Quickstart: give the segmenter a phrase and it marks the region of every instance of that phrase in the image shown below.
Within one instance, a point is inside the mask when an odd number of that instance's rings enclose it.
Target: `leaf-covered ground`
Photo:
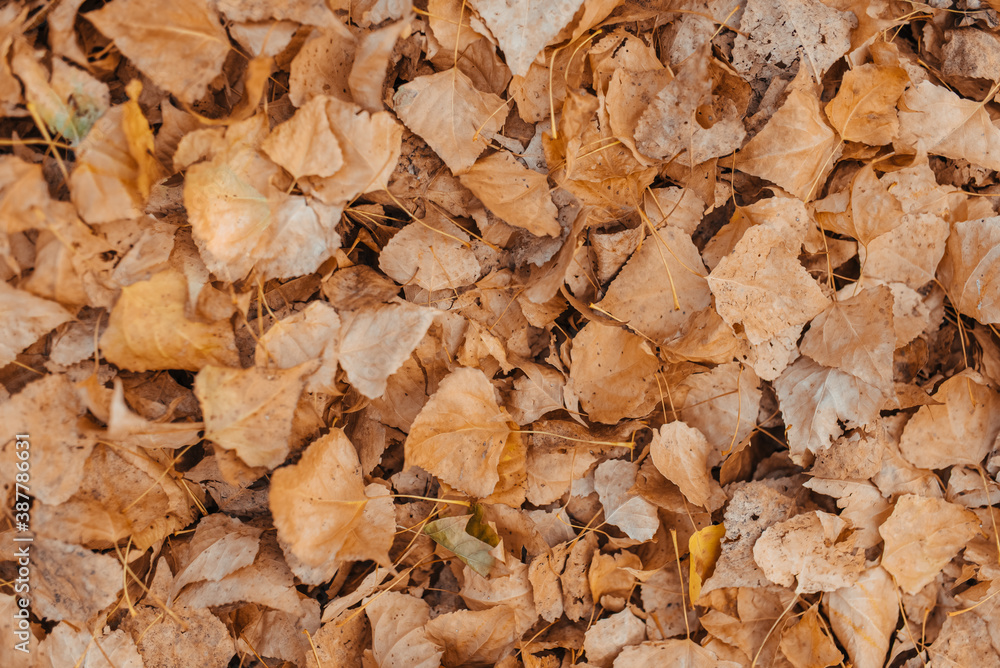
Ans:
[[[21,0],[0,7],[0,471],[5,519],[0,537],[0,666],[55,668],[286,668],[775,666],[1000,666],[1000,554],[994,503],[1000,502],[1000,215],[1000,21],[995,0],[284,0]]]

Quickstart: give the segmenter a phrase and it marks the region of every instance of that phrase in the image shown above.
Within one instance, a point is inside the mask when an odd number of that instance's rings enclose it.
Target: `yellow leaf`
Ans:
[[[149,197],[151,186],[167,174],[155,156],[154,138],[148,122],[141,109],[138,100],[143,88],[140,80],[134,79],[125,87],[129,98],[123,105],[122,126],[127,140],[129,152],[137,164],[136,187],[144,199]]]
[[[689,539],[690,562],[689,589],[690,600],[694,602],[698,600],[703,582],[714,572],[716,562],[721,554],[721,541],[726,531],[724,524],[707,526],[691,535]]]

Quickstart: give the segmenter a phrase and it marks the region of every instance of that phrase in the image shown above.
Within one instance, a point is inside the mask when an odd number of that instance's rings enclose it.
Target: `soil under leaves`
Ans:
[[[0,7],[0,474],[6,521],[0,534],[0,665],[50,668],[401,667],[857,666],[1000,665],[1000,549],[994,503],[1000,502],[1000,215],[1000,2],[875,0],[253,0],[25,0]],[[19,651],[15,610],[31,611]]]

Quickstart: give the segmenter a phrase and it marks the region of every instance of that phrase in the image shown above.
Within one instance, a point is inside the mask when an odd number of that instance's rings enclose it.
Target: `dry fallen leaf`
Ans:
[[[372,656],[378,668],[436,668],[441,665],[442,649],[430,640],[424,627],[430,618],[430,610],[426,602],[412,596],[390,591],[379,595],[367,603],[364,609],[372,625]]]
[[[705,130],[698,125],[695,117],[697,109],[707,101],[711,94],[711,79],[709,75],[709,54],[707,45],[687,58],[676,71],[676,77],[664,86],[654,98],[638,120],[635,130],[635,144],[642,154],[669,162],[693,143],[696,134]]]
[[[883,665],[899,616],[899,607],[896,588],[890,575],[881,566],[875,566],[865,571],[854,585],[825,594],[823,602],[835,634],[846,649],[850,658],[858,668],[876,668]]]
[[[481,370],[463,367],[455,370],[444,379],[415,419],[405,443],[405,458],[408,466],[418,466],[439,477],[452,486],[473,496],[488,497],[501,479],[497,470],[503,448],[511,432],[510,417],[497,403],[493,387]]]
[[[980,533],[978,516],[968,510],[938,498],[928,498],[907,494],[898,498],[891,516],[879,528],[885,544],[882,566],[906,593],[915,594],[935,578],[940,569],[957,554],[974,537]]]
[[[832,367],[836,367],[887,393],[893,389],[893,353],[896,339],[893,327],[892,292],[888,287],[880,286],[864,290],[848,299],[831,303],[828,309],[814,319],[800,346],[800,351],[820,363]]]
[[[551,4],[539,5],[526,0],[471,0],[470,5],[477,11],[496,38],[511,70],[515,75],[526,76],[529,67],[539,53],[573,18],[584,0],[559,0]]]
[[[888,187],[877,178],[871,165],[866,165],[859,170],[852,180],[850,190],[835,194],[823,200],[816,202],[816,217],[824,229],[853,237],[867,247],[873,239],[894,229],[902,223],[903,209],[896,197],[889,191]]]
[[[828,633],[816,606],[812,606],[796,625],[782,634],[780,646],[782,652],[795,668],[825,667],[839,665],[844,657]]]
[[[296,465],[279,469],[272,474],[270,507],[283,551],[292,553],[297,561],[307,568],[325,572],[347,561],[370,559],[380,563],[387,563],[394,523],[391,500],[380,485],[365,487],[355,447],[341,430],[336,429],[310,444]],[[300,573],[300,579],[307,581]]]
[[[655,507],[632,490],[639,465],[621,460],[611,460],[598,466],[595,472],[594,487],[600,498],[604,511],[605,521],[620,528],[629,538],[642,542],[652,539],[659,522]]]
[[[614,668],[652,668],[667,665],[683,668],[735,668],[741,664],[733,661],[721,660],[714,652],[699,645],[690,640],[671,639],[655,642],[645,642],[625,648],[614,662]]]
[[[225,58],[230,48],[227,37],[218,15],[210,4],[202,0],[182,0],[178,2],[160,2],[154,6],[134,0],[116,0],[113,4],[87,14],[86,18],[117,45],[155,83],[187,103],[193,103],[205,94],[212,79],[221,72]],[[178,67],[178,62],[185,62],[184,67]]]
[[[331,127],[326,112],[326,100],[322,97],[315,97],[302,107],[289,121],[278,126],[261,144],[262,150],[276,163],[281,166],[296,179],[306,176],[331,177],[343,166],[344,161],[339,142]]]
[[[658,343],[669,339],[678,334],[695,313],[709,306],[711,299],[709,287],[704,278],[707,273],[696,248],[688,235],[672,226],[666,226],[642,240],[642,244],[631,257],[608,288],[605,297],[597,304],[598,308],[625,323],[634,330]]]
[[[691,503],[713,511],[722,506],[726,499],[722,489],[717,482],[712,478],[709,461],[713,449],[701,432],[678,420],[665,425],[655,432],[650,448],[650,455],[658,470],[669,480],[677,485]]]
[[[761,131],[736,154],[737,166],[740,170],[772,181],[800,199],[808,201],[817,195],[821,184],[833,166],[841,144],[835,131],[829,127],[821,110],[816,92],[803,79],[809,69],[800,67],[798,78],[790,86],[791,90],[785,102]]]
[[[412,222],[395,234],[379,255],[379,268],[388,276],[402,284],[414,284],[429,291],[458,289],[474,282],[480,277],[481,266],[469,244],[470,236],[456,225],[450,225],[443,220]]]
[[[654,400],[653,393],[655,382],[652,377],[659,365],[648,343],[623,329],[590,322],[574,339],[573,363],[570,374],[572,390],[592,420],[612,424],[622,417],[633,417],[647,413]]]
[[[739,72],[762,78],[768,79],[783,69],[782,64],[790,64],[797,60],[810,71],[810,75],[820,77],[850,48],[849,32],[858,25],[854,14],[840,11],[817,0],[807,0],[791,6],[783,0],[749,0],[740,22],[741,31],[734,43],[733,65]]]
[[[924,469],[941,469],[954,465],[978,466],[995,445],[996,438],[1000,431],[1000,394],[986,384],[984,379],[974,371],[965,370],[943,382],[933,396],[938,404],[922,406],[906,425],[899,442],[901,455],[912,464]]]
[[[537,236],[560,236],[561,227],[557,219],[557,209],[550,196],[547,180],[544,175],[533,171],[520,164],[517,159],[507,152],[498,152],[478,160],[466,173],[458,175],[461,183],[475,194],[489,210],[509,224],[527,230]]]
[[[853,537],[845,537],[849,524],[838,516],[820,511],[812,511],[768,527],[753,546],[754,559],[771,581],[790,588],[794,581],[796,593],[815,593],[819,591],[832,591],[853,585],[864,568],[864,555],[856,546]]]
[[[910,79],[903,68],[894,66],[885,67],[872,64],[865,64],[845,72],[841,87],[836,96],[824,107],[828,118],[844,140],[876,145],[890,144],[899,132],[899,120],[897,116],[896,103]]]
[[[108,360],[122,368],[137,371],[156,369],[180,368],[196,371],[207,365],[233,366],[238,363],[232,326],[227,318],[208,323],[189,318],[185,308],[188,297],[188,281],[182,274],[172,270],[156,273],[150,280],[138,282],[124,288],[108,320],[108,326],[100,340],[101,348]]]
[[[960,312],[986,324],[1000,322],[1000,305],[996,299],[999,267],[997,256],[997,248],[1000,243],[1000,218],[988,218],[956,223],[948,240],[946,253],[939,269],[941,280],[955,306]]]
[[[506,605],[500,605],[489,609],[475,612],[464,610],[447,613],[433,619],[425,625],[427,636],[430,640],[443,648],[442,665],[450,667],[479,663],[494,664],[513,650],[513,646],[516,638],[516,616],[514,611]]]
[[[226,450],[232,450],[249,466],[275,467],[283,461],[289,452],[293,415],[305,382],[304,377],[315,369],[315,363],[310,362],[285,370],[270,371],[258,368],[242,369],[207,366],[198,373],[194,385],[195,393],[203,407],[205,422],[205,437]]]
[[[947,89],[926,80],[909,87],[900,99],[900,144],[937,155],[968,160],[992,170],[1000,167],[1000,162],[995,157],[1000,144],[1000,129],[996,128],[985,108],[979,102],[964,99]]]
[[[350,380],[362,394],[371,398],[381,396],[385,391],[388,377],[401,366],[422,338],[434,319],[434,311],[405,303],[372,306],[342,314],[338,351],[339,362]]]
[[[184,190],[184,202],[192,221],[192,232],[207,267],[214,272],[236,281],[254,269],[266,277],[292,277],[313,271],[340,246],[340,237],[335,228],[341,211],[339,206],[327,206],[313,199],[289,194],[276,186],[281,167],[266,158],[258,148],[267,136],[266,119],[254,117],[229,127],[223,137],[213,137],[206,152],[193,155],[186,153],[200,148],[195,141],[184,144],[192,135],[186,136],[177,152],[187,157],[208,159],[188,166]],[[285,253],[286,244],[296,247],[296,254]]]
[[[0,289],[0,306],[5,313],[11,314],[15,313],[19,314],[19,321],[9,320],[3,327],[4,341],[0,348],[0,364],[6,365],[13,361],[22,350],[53,329],[71,319],[72,315],[58,304],[35,296],[4,283]]]
[[[495,114],[505,105],[501,98],[489,93],[482,93],[475,88],[467,75],[454,68],[446,71],[420,77],[399,88],[394,99],[396,113],[404,124],[428,143],[455,174],[461,174],[470,170],[478,157],[486,147],[488,136],[500,130],[500,121]],[[448,114],[442,120],[440,112],[442,107],[448,109]]]
[[[884,396],[879,389],[854,376],[839,370],[822,366],[803,356],[791,366],[776,380],[774,385],[788,430],[789,444],[793,458],[801,457],[807,452],[817,454],[828,447],[832,439],[839,437],[842,432],[841,421],[849,427],[863,426],[875,419],[884,401]]]
[[[789,327],[804,324],[820,313],[829,302],[817,283],[808,274],[796,258],[783,244],[783,236],[772,227],[756,226],[747,231],[731,253],[716,266],[708,277],[708,284],[716,300],[716,306],[723,319],[731,325],[742,323],[748,339],[753,344],[762,343]]]

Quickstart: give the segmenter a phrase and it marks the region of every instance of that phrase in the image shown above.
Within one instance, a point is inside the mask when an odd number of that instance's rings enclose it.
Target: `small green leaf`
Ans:
[[[484,577],[488,577],[494,562],[494,557],[489,553],[493,546],[468,533],[467,528],[472,522],[475,515],[464,515],[444,518],[428,523],[423,531],[436,542],[455,553],[458,558]]]

